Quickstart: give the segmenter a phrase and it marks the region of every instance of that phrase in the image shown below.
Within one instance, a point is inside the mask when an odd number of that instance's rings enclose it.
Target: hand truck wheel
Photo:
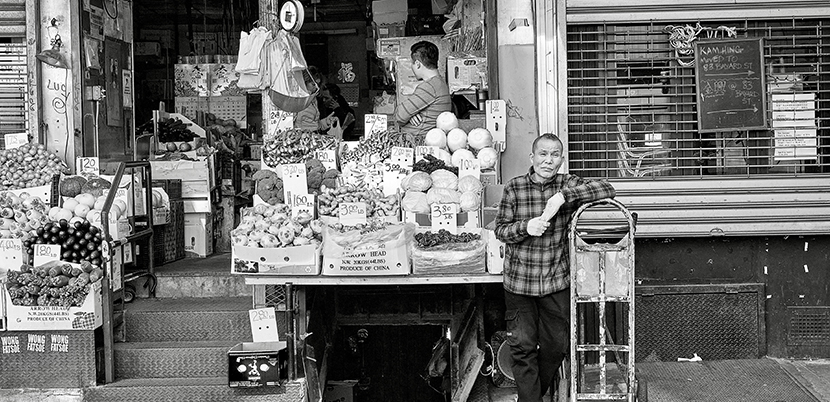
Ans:
[[[123,293],[123,299],[124,303],[128,303],[132,302],[135,298],[135,290],[134,286],[129,284],[125,284],[124,286]]]

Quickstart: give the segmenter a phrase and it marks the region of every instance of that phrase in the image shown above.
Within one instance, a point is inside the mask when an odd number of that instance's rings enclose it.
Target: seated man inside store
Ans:
[[[451,110],[452,105],[449,90],[444,78],[440,76],[438,69],[439,52],[436,45],[428,41],[420,41],[411,46],[412,72],[420,82],[411,95],[405,96],[399,95],[400,100],[395,112],[395,118],[404,133],[413,134],[422,140],[428,131],[436,126],[436,120],[439,114]]]
[[[321,119],[321,130],[331,135],[336,134],[332,130],[336,120],[342,132],[342,139],[348,141],[353,141],[359,139],[354,137],[353,133],[356,119],[354,111],[342,95],[339,86],[332,83],[324,84],[321,94],[322,102],[325,109],[321,114],[327,117]]]

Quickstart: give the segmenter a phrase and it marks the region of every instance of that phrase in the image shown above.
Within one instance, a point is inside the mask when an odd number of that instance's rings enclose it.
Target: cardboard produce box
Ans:
[[[186,256],[189,258],[203,258],[213,254],[213,221],[212,214],[208,213],[184,213],[184,231]]]
[[[354,388],[358,381],[356,380],[346,380],[344,381],[327,381],[323,398],[323,402],[354,402]]]
[[[259,274],[282,275],[320,275],[320,259],[321,247],[310,245],[276,248],[257,248],[232,245],[232,259],[231,274]]]
[[[407,245],[387,248],[385,244],[371,243],[373,244],[357,245],[351,250],[345,253],[342,258],[323,257],[323,267],[322,274],[329,276],[348,276],[353,275],[357,276],[368,275],[374,276],[385,275],[409,275],[411,270]]]
[[[8,330],[13,331],[44,330],[89,330],[97,328],[102,325],[102,309],[101,280],[90,285],[90,290],[83,304],[79,307],[37,306],[19,306],[13,305],[8,292],[3,292],[6,306]]]
[[[243,342],[235,345],[228,352],[228,385],[232,388],[245,388],[271,386],[279,387],[287,378],[288,355],[286,346],[286,342]]]
[[[487,247],[486,250],[486,265],[488,274],[501,275],[503,271],[505,252],[505,244],[498,240],[492,230],[486,229],[482,232],[486,232]]]
[[[488,85],[487,76],[487,59],[484,57],[459,57],[449,56],[447,59],[447,76],[448,86],[451,93],[463,90],[476,90],[487,89]]]

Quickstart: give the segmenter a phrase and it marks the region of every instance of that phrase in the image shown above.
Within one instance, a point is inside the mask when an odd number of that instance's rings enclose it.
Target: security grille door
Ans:
[[[671,177],[722,175],[753,177],[830,172],[830,19],[783,19],[704,22],[690,21],[596,24],[569,24],[567,29],[568,83],[569,170],[586,177],[667,179]],[[698,126],[694,44],[699,41],[761,38],[765,88],[735,88],[736,80],[724,80],[722,89],[760,91],[765,98],[768,129],[700,132]],[[715,61],[729,63],[729,58]]]
[[[28,74],[26,36],[26,6],[24,0],[0,0],[0,145],[4,148],[3,135],[9,133],[17,133],[26,131],[28,127],[28,91],[27,78]]]

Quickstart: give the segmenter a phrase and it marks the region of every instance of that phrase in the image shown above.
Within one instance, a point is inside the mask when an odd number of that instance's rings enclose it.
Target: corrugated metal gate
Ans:
[[[28,129],[28,68],[26,36],[26,5],[25,0],[0,0],[0,144],[5,145],[1,135],[8,133],[22,132]]]
[[[675,21],[620,23],[569,24],[567,28],[568,80],[569,170],[584,177],[645,177],[657,180],[678,176],[686,178],[719,175],[761,176],[770,174],[794,176],[802,173],[830,173],[830,19],[792,19],[701,22]],[[773,130],[698,133],[693,55],[684,52],[683,45],[712,36],[721,37],[732,33],[738,38],[762,38],[767,87],[768,120]],[[802,138],[785,137],[797,126]]]

